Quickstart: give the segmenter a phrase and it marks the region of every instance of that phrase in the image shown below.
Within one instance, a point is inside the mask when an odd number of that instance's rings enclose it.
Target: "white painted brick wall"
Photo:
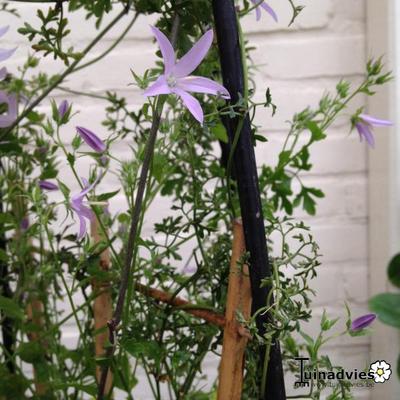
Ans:
[[[275,25],[266,13],[260,22],[256,24],[254,15],[246,17],[245,26],[250,43],[256,47],[252,57],[259,67],[256,77],[259,98],[263,97],[264,89],[270,85],[274,101],[278,106],[277,115],[271,119],[270,112],[260,110],[256,120],[270,141],[262,146],[258,145],[256,150],[259,163],[273,161],[284,140],[288,118],[308,105],[315,105],[327,89],[333,89],[338,80],[343,77],[353,82],[359,81],[364,70],[366,41],[365,34],[365,0],[303,0],[306,8],[291,28],[286,28],[290,18],[289,2],[281,0],[270,0],[270,4],[277,10],[281,22]],[[316,167],[304,180],[322,188],[327,197],[319,202],[318,215],[312,219],[299,213],[312,227],[324,255],[319,277],[313,284],[318,293],[315,303],[316,320],[309,329],[315,332],[323,308],[327,308],[334,316],[344,316],[343,301],[348,301],[355,314],[366,312],[368,266],[367,251],[367,234],[368,230],[366,148],[355,135],[348,137],[348,121],[340,120],[329,131],[327,140],[316,145],[312,153],[312,161]],[[105,59],[92,68],[77,73],[68,78],[67,87],[100,93],[110,89],[128,97],[129,107],[134,107],[142,103],[143,99],[135,88],[126,86],[131,82],[130,67],[140,73],[153,64],[155,47],[148,30],[149,19],[141,17],[123,42]],[[105,114],[102,101],[80,97],[69,97],[78,113],[70,127],[62,129],[67,144],[74,134],[73,126],[80,124],[91,128],[101,136],[106,134],[100,123]],[[337,361],[361,369],[369,360],[369,339],[363,338],[336,341],[326,351]],[[9,16],[0,15],[0,25],[11,24],[11,31],[2,42],[2,46],[17,42],[19,48],[9,64],[11,70],[21,63],[29,50],[25,41],[15,32],[20,23]],[[94,31],[82,16],[74,16],[71,42],[80,49],[93,37]],[[122,27],[113,30],[93,53],[100,54],[121,33]],[[23,20],[32,21],[36,6],[12,3],[20,10]],[[167,203],[161,204],[160,199],[148,221],[153,221],[168,207]],[[42,64],[51,72],[60,71],[60,64],[45,59]],[[127,157],[126,143],[114,145],[114,149],[120,158]],[[210,375],[215,375],[217,364],[214,359],[206,364]],[[147,399],[152,398],[143,385],[138,398]],[[108,182],[110,191],[118,184],[115,177],[110,176]],[[67,342],[72,341],[75,333],[73,326],[66,333]],[[122,204],[111,204],[112,211],[120,211]],[[146,223],[145,233],[151,234],[151,223]],[[368,393],[364,392],[356,398],[368,399]],[[358,99],[354,107],[362,106],[364,99]],[[47,107],[49,102],[44,102],[42,107]],[[59,93],[56,100],[64,97]]]

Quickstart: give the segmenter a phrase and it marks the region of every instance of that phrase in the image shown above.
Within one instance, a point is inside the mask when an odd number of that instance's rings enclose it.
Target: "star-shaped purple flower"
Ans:
[[[358,118],[357,122],[355,122],[355,126],[358,132],[360,137],[361,142],[364,138],[368,144],[372,149],[374,147],[375,143],[374,137],[371,128],[375,126],[392,126],[393,124],[391,121],[379,119],[373,117],[366,114],[360,114]]]
[[[90,186],[86,179],[82,178],[84,184],[84,188],[77,194],[73,195],[70,202],[71,207],[77,215],[79,219],[80,224],[80,228],[78,238],[80,240],[86,235],[87,231],[86,219],[90,221],[93,219],[94,215],[92,211],[89,207],[85,205],[83,201],[85,197],[94,187],[98,181],[98,177]]]
[[[268,12],[275,21],[276,22],[278,22],[278,17],[274,10],[264,1],[256,0],[251,0],[251,2],[255,5],[257,5],[256,10],[256,19],[258,22],[261,18],[262,12],[261,13],[261,8]]]
[[[372,324],[376,318],[376,314],[366,314],[353,320],[351,324],[351,330],[354,331],[359,331],[366,328]]]
[[[165,94],[174,94],[179,96],[194,118],[202,124],[204,119],[204,115],[199,101],[187,92],[205,93],[207,94],[218,95],[225,99],[230,99],[230,94],[222,85],[210,79],[204,77],[189,75],[197,68],[208,52],[212,44],[213,38],[213,30],[207,31],[192,48],[189,52],[184,55],[179,61],[176,60],[175,53],[172,45],[168,39],[160,30],[155,27],[151,27],[153,33],[160,47],[164,62],[164,74],[159,77],[143,94],[150,97]]]

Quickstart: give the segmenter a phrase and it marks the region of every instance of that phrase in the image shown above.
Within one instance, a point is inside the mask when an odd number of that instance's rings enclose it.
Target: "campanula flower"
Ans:
[[[12,49],[6,49],[0,48],[0,61],[4,61],[11,57],[16,50],[16,48]],[[5,27],[0,27],[0,37],[4,36],[5,33],[9,30],[9,26],[3,26]]]
[[[366,114],[360,114],[357,119],[354,125],[358,131],[360,138],[361,142],[364,138],[370,147],[374,148],[375,142],[374,137],[372,131],[372,127],[377,126],[390,126],[394,124],[391,121],[379,119],[373,117]]]
[[[258,22],[261,18],[262,12],[261,13],[261,8],[262,8],[271,15],[275,22],[278,22],[278,18],[276,13],[275,12],[265,1],[259,0],[251,0],[252,3],[257,6],[255,10],[256,10],[256,19]]]
[[[84,184],[84,188],[77,194],[73,195],[71,198],[70,205],[77,215],[79,219],[80,225],[79,233],[78,238],[80,240],[85,236],[87,232],[87,228],[86,219],[90,221],[95,217],[92,211],[83,201],[85,197],[94,187],[97,183],[98,177],[90,186],[87,180],[83,178],[82,180]]]
[[[39,187],[43,190],[53,191],[58,190],[58,186],[55,184],[47,180],[42,180],[40,181],[39,182]]]
[[[150,97],[165,94],[174,94],[178,96],[194,117],[198,121],[202,124],[204,119],[203,111],[199,102],[196,98],[189,94],[189,92],[203,93],[215,95],[219,95],[225,99],[230,99],[230,94],[222,85],[204,77],[190,75],[199,65],[208,52],[212,44],[213,38],[213,30],[207,31],[192,48],[189,52],[184,55],[180,60],[176,60],[175,53],[172,45],[168,39],[160,30],[155,27],[151,27],[153,33],[159,45],[162,55],[164,63],[164,72],[143,94]]]
[[[102,153],[106,150],[106,146],[104,142],[94,133],[88,129],[86,128],[77,126],[76,129],[78,133],[81,137],[91,148],[97,152]]]
[[[351,324],[351,330],[354,331],[358,331],[366,328],[372,324],[376,318],[376,314],[366,314],[353,320]]]
[[[69,108],[69,105],[67,101],[65,100],[63,100],[60,104],[58,108],[58,112],[60,120],[62,119],[67,112]]]
[[[7,112],[4,114],[0,115],[0,128],[3,128],[8,127],[13,124],[17,117],[17,99],[15,95],[13,94],[8,94],[4,91],[0,91],[0,104],[7,104],[7,108],[8,108]]]

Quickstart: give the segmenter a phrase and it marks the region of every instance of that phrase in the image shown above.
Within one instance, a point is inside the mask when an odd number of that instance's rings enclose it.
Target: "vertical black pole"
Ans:
[[[15,342],[13,331],[13,320],[5,315],[0,315],[3,317],[1,327],[3,340],[3,344],[5,351],[5,363],[10,373],[14,373],[15,369],[12,359],[13,354],[14,350]],[[9,283],[8,270],[8,266],[6,261],[0,261],[0,295],[8,298],[12,298],[12,293],[11,288]],[[6,238],[4,232],[0,232],[0,249],[6,252]],[[3,203],[2,194],[0,191],[0,214],[3,214]]]
[[[250,119],[246,116],[243,126],[233,157],[233,162],[237,183],[246,244],[246,249],[250,255],[249,267],[252,292],[252,313],[265,306],[270,288],[260,286],[262,280],[272,274],[269,262],[266,241],[264,220],[262,210],[254,149],[252,141]],[[236,12],[233,0],[213,0],[213,9],[224,85],[230,93],[232,98],[232,103],[236,103],[244,90],[243,71]],[[260,400],[286,400],[283,372],[279,341],[273,339],[270,349],[265,396],[260,396]],[[261,336],[265,333],[265,324],[271,316],[259,314],[256,319],[257,327]],[[225,120],[231,141],[233,140],[238,122],[238,118]],[[266,349],[263,345],[260,349],[260,370],[262,370],[265,357]]]

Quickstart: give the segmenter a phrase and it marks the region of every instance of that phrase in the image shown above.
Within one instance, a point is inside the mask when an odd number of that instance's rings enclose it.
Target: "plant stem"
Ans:
[[[73,72],[76,72],[89,66],[97,62],[106,56],[121,42],[132,27],[136,21],[140,14],[136,13],[131,21],[122,33],[108,49],[103,52],[103,53],[89,61],[77,67]]]
[[[25,109],[17,118],[14,122],[5,132],[0,138],[1,139],[14,129],[34,108],[56,88],[59,84],[63,82],[66,77],[72,73],[81,61],[91,50],[107,33],[122,17],[126,15],[129,9],[129,2],[128,5],[105,27],[81,53],[81,57],[75,60],[62,74],[58,76],[48,88],[32,102],[30,106]]]
[[[161,113],[164,101],[159,98],[154,110],[153,120],[148,139],[146,145],[144,159],[139,179],[138,188],[134,206],[126,250],[125,263],[124,261],[116,307],[114,312],[113,319],[109,322],[110,340],[110,346],[106,354],[107,358],[111,358],[115,350],[115,333],[121,320],[122,315],[131,272],[133,255],[136,244],[137,232],[139,222],[142,209],[142,203],[147,181],[148,174],[155,147],[156,139],[161,118]],[[104,392],[109,366],[105,365],[102,371],[101,377],[98,388],[97,400],[102,400],[104,397]]]

